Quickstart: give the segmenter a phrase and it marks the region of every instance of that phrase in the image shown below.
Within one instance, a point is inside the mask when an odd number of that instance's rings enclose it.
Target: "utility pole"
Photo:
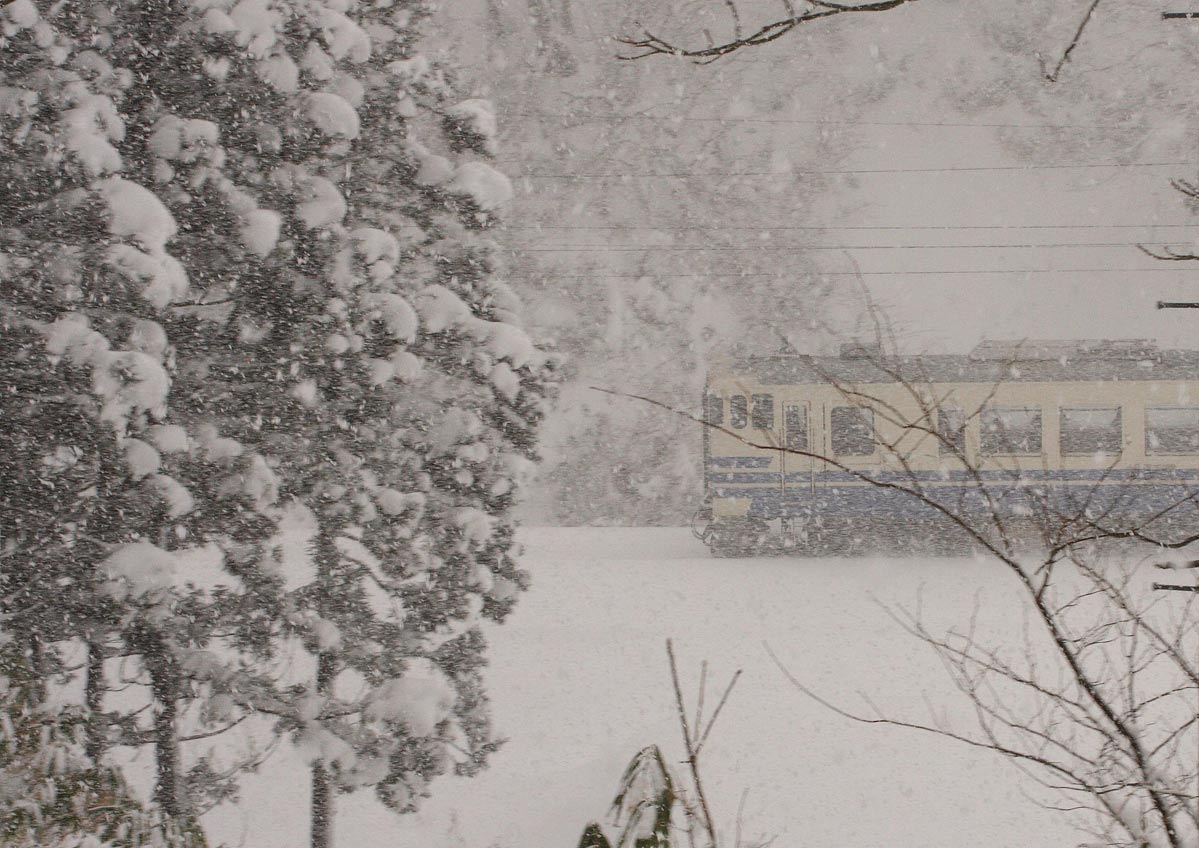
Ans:
[[[1199,582],[1193,585],[1165,584],[1153,582],[1152,589],[1162,591],[1199,592]],[[1157,301],[1156,305],[1157,309],[1199,309],[1199,302],[1173,301]],[[1162,12],[1162,20],[1199,20],[1199,12]],[[1156,564],[1157,568],[1168,569],[1194,569],[1199,568],[1199,560],[1192,560],[1180,565],[1173,565],[1165,563]],[[1196,780],[1199,784],[1199,767],[1197,767]],[[1199,786],[1197,786],[1197,798],[1199,798]]]
[[[1199,11],[1184,11],[1173,12],[1163,11],[1161,14],[1163,20],[1199,20]],[[1158,301],[1156,305],[1158,309],[1199,309],[1199,302],[1178,302]],[[1174,186],[1178,187],[1177,182]],[[1156,584],[1154,588],[1158,588]]]
[[[1199,583],[1187,586],[1174,583],[1155,583],[1152,588],[1161,591],[1199,591]],[[1179,565],[1172,565],[1168,563],[1154,563],[1159,569],[1199,569],[1199,559],[1193,559]],[[1195,781],[1199,782],[1199,763],[1195,768]],[[1197,762],[1199,762],[1199,752],[1197,752]]]

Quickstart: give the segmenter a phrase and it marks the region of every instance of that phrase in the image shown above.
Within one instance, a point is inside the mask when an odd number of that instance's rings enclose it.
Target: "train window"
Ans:
[[[772,394],[753,394],[752,399],[752,412],[751,416],[753,429],[761,430],[772,430],[774,426],[774,400]]]
[[[1199,408],[1152,408],[1146,410],[1146,452],[1153,454],[1180,454],[1199,453]]]
[[[736,429],[740,429],[745,427],[747,423],[748,413],[748,406],[746,397],[742,395],[735,395],[730,397],[729,402],[729,422],[731,426]]]
[[[1062,408],[1060,420],[1060,449],[1062,454],[1115,454],[1121,452],[1123,440],[1121,413],[1120,408],[1094,409],[1070,409]]]
[[[808,434],[808,426],[806,408],[799,405],[784,405],[785,442],[784,446],[791,450],[807,451],[809,447]]]
[[[980,451],[986,455],[1036,455],[1042,452],[1042,411],[1038,408],[990,408],[981,412]]]
[[[707,424],[714,426],[721,426],[724,422],[724,405],[723,398],[715,395],[707,395],[705,398],[705,420]]]
[[[830,411],[831,438],[833,454],[839,456],[868,456],[873,454],[875,450],[874,414],[872,409],[861,407],[834,407]]]
[[[938,450],[940,455],[947,455],[965,457],[966,447],[965,430],[967,423],[965,411],[961,409],[951,408],[943,408],[938,410],[938,432],[941,437],[938,441]]]

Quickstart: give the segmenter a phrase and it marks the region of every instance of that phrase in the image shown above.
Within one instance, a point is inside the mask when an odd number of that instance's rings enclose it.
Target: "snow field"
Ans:
[[[1001,759],[915,731],[851,724],[793,690],[763,650],[767,642],[794,675],[840,705],[869,712],[859,692],[893,716],[928,722],[931,710],[958,729],[971,729],[971,710],[928,649],[907,634],[878,606],[880,601],[922,610],[934,632],[976,614],[980,637],[1017,647],[1023,638],[1024,618],[1015,589],[997,565],[983,560],[713,560],[686,529],[550,528],[526,530],[524,563],[534,582],[507,624],[489,629],[491,665],[487,675],[496,727],[509,741],[479,778],[441,778],[420,813],[400,818],[384,810],[367,791],[339,798],[335,834],[339,848],[421,845],[430,848],[573,848],[586,821],[604,816],[624,766],[640,747],[657,742],[676,763],[683,758],[663,642],[673,637],[688,699],[693,707],[701,660],[709,660],[708,713],[734,670],[745,670],[705,750],[705,784],[728,846],[732,846],[743,792],[741,836],[746,844],[774,836],[774,846],[857,848],[1011,848],[1076,845],[1083,839],[1063,814],[1044,810],[1028,797],[1038,789]],[[240,807],[219,807],[204,819],[213,843],[270,848],[303,844],[307,836],[308,776],[300,757],[284,745],[257,775],[245,779]]]

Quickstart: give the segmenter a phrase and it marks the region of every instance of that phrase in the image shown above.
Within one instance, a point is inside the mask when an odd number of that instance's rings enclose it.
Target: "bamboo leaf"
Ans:
[[[588,824],[583,833],[577,848],[611,848],[611,845],[597,823],[592,822]]]

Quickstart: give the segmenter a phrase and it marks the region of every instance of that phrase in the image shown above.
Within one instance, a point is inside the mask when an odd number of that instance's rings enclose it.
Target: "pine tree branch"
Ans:
[[[237,719],[228,723],[224,726],[213,730],[185,736],[180,736],[178,740],[180,743],[200,740],[214,737],[224,733],[239,725],[251,716],[251,713],[246,713]]]

